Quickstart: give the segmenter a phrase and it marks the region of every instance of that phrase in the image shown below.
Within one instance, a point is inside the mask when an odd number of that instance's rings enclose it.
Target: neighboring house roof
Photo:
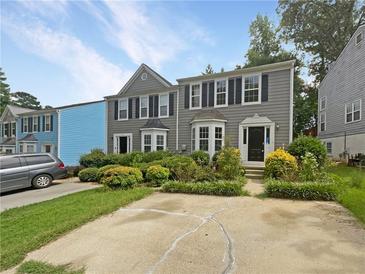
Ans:
[[[145,70],[157,79],[163,86],[167,87],[171,87],[172,85],[171,83],[155,71],[148,66],[146,64],[142,63],[135,73],[132,76],[123,87],[119,92],[118,95],[120,95],[124,93],[132,84],[138,76],[141,71],[144,70]]]
[[[2,114],[0,120],[3,120],[7,111],[10,111],[14,117],[16,117],[20,114],[27,112],[34,111],[34,110],[27,108],[25,108],[13,105],[7,105]]]
[[[194,121],[207,120],[223,120],[227,121],[226,120],[225,116],[222,113],[215,109],[210,109],[206,110],[203,110],[198,113],[194,115],[191,121],[194,122]]]
[[[6,139],[1,143],[0,142],[0,146],[15,146],[16,144],[16,142],[15,137],[11,137]]]
[[[143,129],[151,129],[155,128],[160,129],[170,129],[162,123],[160,119],[148,119],[145,125],[140,128]]]
[[[32,134],[27,134],[26,136],[20,139],[19,140],[19,141],[24,142],[35,142],[39,140]]]
[[[231,76],[239,74],[246,74],[254,72],[258,72],[271,71],[271,70],[291,68],[295,64],[295,60],[290,60],[288,61],[280,62],[269,64],[262,65],[253,67],[245,68],[234,70],[223,72],[203,75],[191,77],[177,79],[177,83],[183,82],[187,82],[203,80],[210,80],[214,78]]]

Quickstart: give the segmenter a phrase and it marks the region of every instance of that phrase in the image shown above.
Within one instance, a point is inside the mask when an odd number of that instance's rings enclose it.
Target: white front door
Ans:
[[[132,151],[132,144],[133,146],[132,139],[132,135],[131,133],[128,133],[124,134],[114,134],[113,138],[114,142],[114,147],[113,152],[118,154],[129,153]]]

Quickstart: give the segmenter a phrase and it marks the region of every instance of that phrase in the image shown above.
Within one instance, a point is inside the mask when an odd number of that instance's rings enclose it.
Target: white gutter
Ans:
[[[290,144],[293,140],[293,111],[294,105],[293,100],[294,94],[294,64],[293,64],[290,70],[290,101],[289,120],[289,142]]]

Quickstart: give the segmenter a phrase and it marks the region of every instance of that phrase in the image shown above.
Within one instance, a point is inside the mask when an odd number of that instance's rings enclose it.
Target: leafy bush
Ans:
[[[206,195],[229,196],[236,196],[247,195],[247,192],[242,189],[242,183],[238,181],[227,181],[205,182],[198,182],[194,183],[188,182],[171,181],[162,185],[162,191],[166,192],[175,193],[184,193]]]
[[[161,163],[162,166],[168,168],[170,171],[173,179],[181,181],[190,181],[194,180],[196,171],[198,168],[197,164],[195,162],[192,158],[186,156],[176,155],[178,156],[174,156],[168,157],[163,159]]]
[[[338,185],[333,182],[328,183],[326,182],[300,182],[302,183],[294,182],[289,182],[280,180],[270,179],[265,182],[265,192],[269,197],[280,198],[298,199],[305,200],[327,200],[325,201],[335,200],[338,192]]]
[[[217,169],[221,176],[225,179],[230,180],[228,179],[233,179],[237,177],[241,174],[240,153],[240,150],[236,148],[225,146],[219,153],[217,157]]]
[[[100,149],[92,149],[90,153],[82,155],[80,158],[80,165],[84,166],[85,167],[99,167],[103,166],[103,159],[105,155],[105,153]]]
[[[100,168],[99,169],[97,173],[97,180],[99,183],[101,179],[104,175],[106,171],[112,168],[118,167],[121,165],[115,164],[109,164],[111,165],[107,165]]]
[[[199,151],[195,151],[191,154],[191,158],[200,166],[207,166],[209,165],[210,157],[208,153],[204,151],[198,150]]]
[[[146,179],[154,185],[157,186],[159,186],[169,178],[170,174],[169,168],[168,170],[167,168],[160,166],[162,165],[153,165],[149,167],[148,166],[146,173]]]
[[[295,177],[298,167],[296,158],[284,150],[280,148],[270,153],[269,153],[265,160],[265,177],[286,179],[291,180]]]
[[[89,167],[91,168],[86,168],[81,170],[78,175],[81,182],[96,182],[97,180],[97,178],[98,168],[94,167]]]
[[[307,152],[311,153],[315,156],[320,167],[324,166],[327,155],[326,149],[325,147],[319,139],[314,137],[308,136],[304,136],[302,135],[297,138],[289,145],[288,150],[289,153],[297,158],[298,161],[301,161],[302,157],[304,157]]]
[[[212,181],[216,181],[219,176],[214,171],[212,168],[205,166],[204,167],[198,166],[195,172],[194,179],[194,181],[199,182],[203,181],[207,181],[211,182]]]
[[[104,176],[101,179],[101,183],[108,187],[113,189],[116,188],[120,188],[125,189],[133,187],[136,184],[143,182],[143,177],[141,172],[138,168],[123,166],[119,166],[121,167],[117,167],[109,169],[104,172]]]
[[[118,164],[125,166],[132,166],[136,163],[140,163],[142,162],[144,153],[142,152],[131,152],[133,153],[121,154]]]
[[[67,178],[76,177],[78,177],[78,174],[80,170],[80,166],[66,166],[67,174]]]
[[[299,175],[299,178],[303,181],[314,181],[317,177],[319,174],[319,165],[315,157],[312,153],[308,152],[307,151],[305,155],[302,159],[301,163],[301,167]]]
[[[121,160],[124,155],[125,154],[121,154],[109,153],[111,154],[106,154],[103,159],[103,166],[110,165],[120,165]]]
[[[160,150],[162,151],[157,151],[144,153],[142,158],[142,162],[147,163],[153,162],[154,161],[161,160],[164,158],[173,156],[173,153],[169,151],[165,150]]]

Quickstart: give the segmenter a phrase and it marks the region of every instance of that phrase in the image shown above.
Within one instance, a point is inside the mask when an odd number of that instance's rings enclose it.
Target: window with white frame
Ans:
[[[320,106],[320,111],[325,110],[326,109],[326,105],[327,97],[325,96],[323,97],[321,97]]]
[[[146,152],[151,152],[152,150],[152,135],[150,134],[144,134],[144,144],[143,151]]]
[[[16,136],[16,123],[14,122],[12,122],[12,126],[11,129],[12,133],[11,131],[12,137],[14,137]]]
[[[38,116],[33,116],[33,132],[37,132],[39,131]]]
[[[191,87],[191,108],[200,108],[201,106],[201,85],[199,84],[192,84]]]
[[[23,132],[27,133],[28,131],[28,117],[24,117],[23,120]]]
[[[260,79],[258,75],[254,75],[256,76],[252,76],[246,77],[244,79],[244,95],[243,97],[244,103],[255,103],[259,102],[260,91],[259,80]]]
[[[45,115],[45,131],[47,132],[51,131],[51,115]]]
[[[162,94],[164,95],[160,95],[159,98],[160,105],[159,106],[159,117],[167,117],[168,115],[168,103],[169,99],[168,94]]]
[[[326,113],[321,113],[320,116],[320,131],[325,131],[326,129]]]
[[[145,152],[157,151],[162,150],[166,150],[167,136],[167,131],[163,130],[153,129],[149,130],[143,130],[142,133],[142,151]]]
[[[346,123],[349,123],[359,121],[361,120],[361,100],[356,100],[356,101],[346,104],[345,111],[346,109]]]
[[[9,137],[9,128],[10,124],[6,122],[5,124],[4,122],[4,137]]]
[[[362,39],[362,32],[361,32],[357,34],[356,39],[356,45],[359,45],[361,43]]]
[[[216,83],[215,103],[216,106],[223,106],[227,105],[227,92],[226,79],[222,79],[224,80],[217,80]]]
[[[148,96],[142,96],[144,97],[140,97],[140,118],[147,118],[148,116],[149,107],[148,102],[149,104],[148,100]]]
[[[221,127],[215,127],[215,152],[220,151],[222,147],[223,143],[223,128]]]
[[[332,142],[326,142],[327,155],[328,154],[332,154]]]
[[[119,120],[127,120],[128,118],[128,99],[127,98],[119,100]]]
[[[214,121],[209,120],[205,121],[193,122],[191,133],[192,148],[191,151],[193,152],[197,150],[200,150],[208,152],[211,158],[217,150],[218,152],[222,148],[224,144],[225,126],[224,121]]]
[[[205,151],[209,151],[209,127],[199,127],[199,150]]]
[[[165,148],[165,136],[161,134],[156,134],[156,149],[157,151],[164,150]]]
[[[192,134],[191,138],[192,142],[192,152],[196,150],[196,144],[195,146],[196,138],[196,129],[194,126],[192,129]]]

